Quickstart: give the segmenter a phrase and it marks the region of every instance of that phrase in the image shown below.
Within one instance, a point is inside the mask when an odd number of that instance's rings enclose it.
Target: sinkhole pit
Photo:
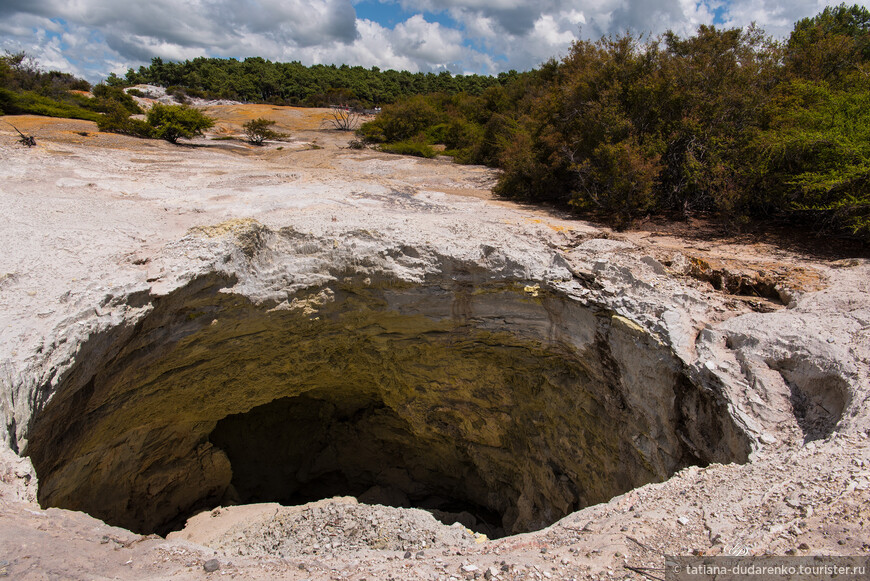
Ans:
[[[145,316],[87,339],[47,405],[35,415],[24,452],[32,458],[40,480],[40,504],[78,510],[143,534],[178,529],[191,514],[220,505],[272,501],[290,504],[349,494],[369,503],[425,508],[445,522],[460,521],[492,536],[537,530],[576,510],[650,482],[662,481],[684,466],[747,460],[750,441],[732,419],[718,390],[697,382],[668,347],[630,320],[548,290],[528,292],[529,281],[497,281],[463,285],[447,278],[422,285],[349,279],[300,293],[282,304],[256,304],[232,290],[234,279],[217,274],[202,276],[166,296],[148,298],[152,306]]]

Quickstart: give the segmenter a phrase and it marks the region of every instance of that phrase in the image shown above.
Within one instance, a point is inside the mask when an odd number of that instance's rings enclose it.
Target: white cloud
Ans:
[[[462,34],[457,30],[443,27],[438,23],[428,23],[422,16],[418,14],[397,25],[392,32],[391,36],[393,49],[419,62],[423,62],[431,66],[438,66],[445,67],[450,64],[461,60],[464,50],[462,46]]]
[[[794,0],[787,3],[768,0],[734,0],[729,7],[727,23],[730,26],[744,26],[752,22],[756,22],[769,34],[779,37],[787,37],[792,29],[795,22],[805,17],[812,16],[822,11],[827,5],[839,5],[840,1]],[[870,6],[868,2],[856,2],[860,5]],[[855,2],[847,2],[849,6]]]
[[[150,0],[146,2],[120,2],[116,0],[35,0],[31,3],[11,0],[11,5],[5,5],[0,14],[29,15],[63,21],[72,26],[84,26],[103,33],[111,49],[139,61],[147,54],[171,56],[211,53],[232,53],[240,48],[246,36],[255,35],[271,41],[298,47],[338,43],[352,43],[357,36],[355,11],[349,0]]]
[[[544,44],[554,47],[563,46],[572,42],[575,38],[573,33],[569,30],[562,30],[560,26],[552,15],[547,14],[540,17],[534,24],[533,32],[529,35],[531,39],[535,39]]]
[[[579,26],[586,23],[585,17],[583,13],[573,9],[564,14],[565,19],[574,24]]]
[[[357,22],[359,37],[351,44],[340,44],[329,47],[311,47],[301,50],[285,50],[280,60],[298,60],[309,63],[342,63],[354,66],[377,66],[383,69],[391,69],[416,71],[420,68],[417,62],[408,56],[396,52],[392,44],[392,31],[374,22],[362,19]]]

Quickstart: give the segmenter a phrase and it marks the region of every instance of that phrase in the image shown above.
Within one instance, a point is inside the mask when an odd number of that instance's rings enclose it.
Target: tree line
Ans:
[[[509,198],[555,203],[622,227],[650,213],[677,216],[702,213],[726,219],[737,226],[755,220],[775,220],[870,239],[870,13],[865,7],[841,5],[797,22],[787,42],[775,42],[756,27],[729,30],[703,25],[687,39],[670,32],[654,39],[626,34],[575,43],[567,56],[474,96],[468,94],[412,96],[385,108],[376,120],[361,128],[360,137],[394,151],[431,156],[434,144],[444,144],[458,162],[490,165],[503,170],[495,191]]]
[[[287,63],[275,62],[258,57],[247,58],[243,60],[200,57],[182,62],[167,62],[159,58],[153,58],[150,65],[128,70],[123,77],[110,75],[106,83],[115,86],[128,86],[138,84],[153,84],[168,88],[171,93],[184,96],[286,105],[320,106],[343,105],[358,107],[372,107],[391,103],[412,95],[440,92],[448,94],[463,93],[477,95],[490,87],[506,83],[520,74],[514,70],[496,77],[476,75],[453,75],[447,72],[429,73],[388,70],[382,71],[377,67],[322,65],[306,66],[297,61]]]

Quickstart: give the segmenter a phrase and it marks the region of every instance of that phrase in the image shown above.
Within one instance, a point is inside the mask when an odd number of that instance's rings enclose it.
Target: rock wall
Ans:
[[[373,488],[394,502],[450,511],[471,510],[493,530],[511,533],[541,528],[573,511],[669,475],[686,465],[747,460],[751,445],[714,385],[699,380],[661,339],[602,304],[576,300],[547,280],[516,276],[524,270],[493,252],[485,265],[423,255],[424,249],[404,248],[391,260],[425,263],[425,276],[414,281],[374,267],[379,262],[358,252],[352,262],[335,260],[331,277],[297,279],[286,266],[306,256],[295,232],[246,231],[229,266],[201,273],[165,296],[137,296],[130,316],[89,337],[32,423],[26,449],[40,476],[40,503],[79,510],[139,532],[166,531],[198,509],[228,502],[307,500],[337,494],[362,494]],[[284,294],[267,298],[254,292],[256,280],[283,280]],[[302,240],[310,260],[324,241]],[[281,249],[288,240],[296,250],[290,262]]]

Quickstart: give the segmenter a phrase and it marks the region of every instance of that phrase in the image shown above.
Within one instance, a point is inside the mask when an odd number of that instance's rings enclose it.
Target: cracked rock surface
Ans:
[[[758,554],[865,554],[870,502],[868,393],[870,389],[870,265],[864,257],[825,261],[760,244],[684,241],[661,233],[616,233],[547,212],[490,199],[493,174],[487,169],[340,149],[341,138],[327,132],[325,150],[179,147],[99,134],[78,143],[59,125],[32,150],[16,147],[12,136],[0,131],[0,206],[7,221],[0,233],[0,440],[0,559],[16,578],[40,578],[49,570],[68,578],[202,578],[204,562],[217,557],[221,571],[242,578],[594,578],[604,573],[633,579],[623,565],[661,566],[663,553],[748,551]],[[168,540],[149,533],[169,530],[204,508]],[[488,533],[492,541],[431,515]],[[431,513],[379,505],[427,507]]]

